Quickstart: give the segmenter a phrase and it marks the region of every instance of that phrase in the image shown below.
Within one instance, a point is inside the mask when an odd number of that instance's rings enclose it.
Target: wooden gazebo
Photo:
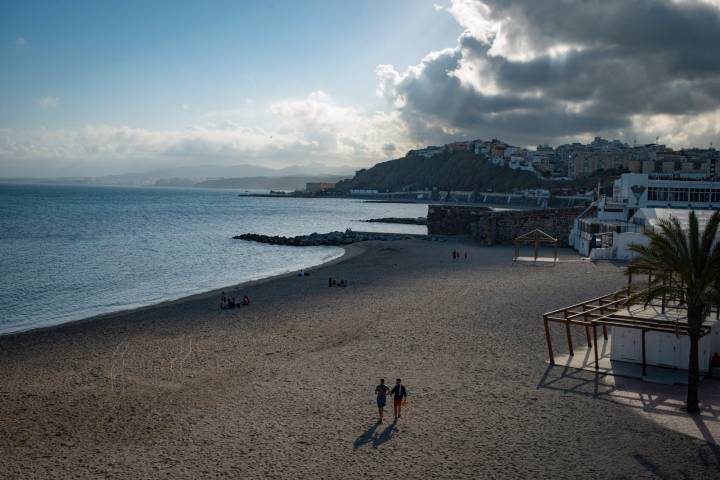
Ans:
[[[552,245],[554,248],[554,258],[553,263],[556,263],[558,259],[558,254],[557,250],[558,244],[558,239],[553,237],[550,235],[539,229],[534,229],[534,230],[514,238],[515,250],[514,262],[520,258],[520,249],[522,245],[534,245],[534,263],[538,258],[538,253],[540,245]]]

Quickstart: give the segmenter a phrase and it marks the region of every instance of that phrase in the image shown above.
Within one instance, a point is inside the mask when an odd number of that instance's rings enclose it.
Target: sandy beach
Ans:
[[[559,265],[512,264],[513,247],[480,247],[460,238],[444,242],[421,241],[371,242],[357,246],[342,261],[312,269],[310,277],[285,276],[227,290],[237,296],[250,295],[252,306],[221,312],[217,292],[40,331],[0,337],[0,479],[43,478],[479,478],[720,478],[720,448],[711,442],[671,430],[626,404],[601,398],[602,389],[592,373],[548,367],[541,313],[611,291],[624,284],[621,265],[584,262],[571,251],[562,251]],[[377,424],[373,390],[381,376],[391,383],[400,376],[409,391],[409,404],[398,424]],[[328,288],[329,276],[349,281],[348,288]],[[467,251],[469,258],[452,261],[452,248]],[[563,338],[557,328],[554,345],[562,352]]]

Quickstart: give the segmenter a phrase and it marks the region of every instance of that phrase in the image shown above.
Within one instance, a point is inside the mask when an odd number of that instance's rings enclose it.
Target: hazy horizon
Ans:
[[[202,165],[256,165],[273,169],[314,164],[357,169],[403,155],[408,149],[460,139],[499,138],[520,146],[586,141],[597,135],[638,143],[661,142],[673,147],[704,146],[720,140],[720,59],[714,50],[720,42],[720,0],[608,0],[600,3],[487,0],[400,0],[392,2],[372,0],[360,2],[110,2],[6,2],[0,39],[0,177],[100,176]]]

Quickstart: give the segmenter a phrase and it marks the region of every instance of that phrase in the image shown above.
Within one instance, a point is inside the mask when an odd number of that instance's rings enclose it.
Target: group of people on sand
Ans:
[[[402,405],[407,396],[407,389],[402,383],[400,378],[396,378],[396,385],[391,389],[386,385],[384,379],[380,379],[380,383],[376,386],[375,391],[379,417],[378,419],[378,423],[382,423],[384,410],[386,403],[386,397],[389,395],[393,396],[394,421],[396,422],[401,416]]]
[[[342,279],[341,280],[333,279],[332,277],[328,277],[328,287],[338,286],[339,287],[346,287],[348,284],[346,280]]]
[[[461,253],[459,250],[455,249],[453,249],[452,254],[453,259],[455,260],[461,258]],[[464,259],[468,260],[468,255],[466,250],[464,253]]]
[[[225,291],[221,291],[221,309],[230,309],[242,306],[250,306],[250,298],[246,295],[244,295],[241,301],[237,302],[234,296],[231,297],[226,295]]]

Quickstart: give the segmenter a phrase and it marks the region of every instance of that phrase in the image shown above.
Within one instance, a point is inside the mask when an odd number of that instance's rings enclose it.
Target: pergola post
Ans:
[[[594,323],[593,326],[593,333],[595,348],[594,348],[595,370],[599,370],[599,357],[598,350],[597,331],[597,327]]]
[[[555,363],[552,346],[551,338],[549,328],[549,323],[546,316],[543,317],[544,323],[546,339],[548,349],[550,364],[554,365]]]
[[[592,343],[590,333],[590,326],[586,323],[585,327],[587,340],[588,342],[588,348],[592,348]],[[583,304],[582,307],[583,312],[585,312],[587,306]],[[587,315],[584,315],[583,318],[584,321],[587,322]]]
[[[647,376],[646,369],[646,344],[645,339],[646,335],[646,331],[647,330],[643,329],[641,330],[642,336],[642,372],[643,376]]]
[[[572,356],[574,355],[572,340],[570,326],[570,322],[567,318],[567,312],[565,312],[564,315],[566,319],[565,322],[567,340],[569,352],[569,355]]]
[[[661,313],[665,314],[666,304],[666,293],[664,288],[661,303]],[[663,276],[663,280],[662,282],[664,287],[666,286],[667,280],[665,276]]]

